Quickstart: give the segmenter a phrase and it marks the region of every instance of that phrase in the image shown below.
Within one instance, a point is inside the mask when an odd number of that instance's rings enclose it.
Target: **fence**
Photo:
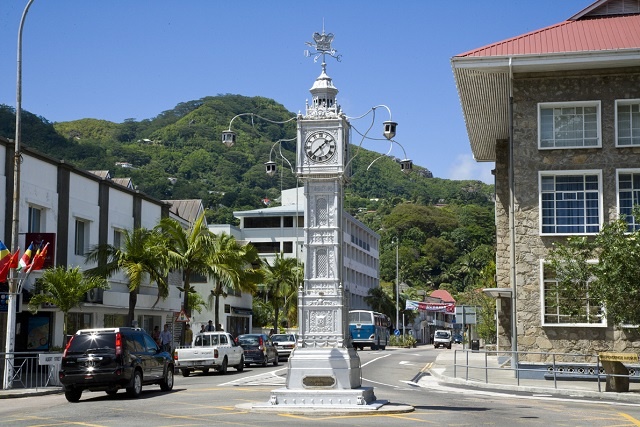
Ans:
[[[61,354],[57,353],[21,352],[13,353],[0,353],[0,378],[4,379],[6,370],[10,369],[10,381],[12,389],[29,388],[42,388],[55,386],[59,386],[58,372],[60,366]]]
[[[558,389],[558,382],[563,382],[562,388],[591,388],[595,391],[602,392],[607,379],[611,377],[627,377],[636,388],[640,387],[640,366],[631,366],[625,365],[629,371],[628,375],[606,373],[598,354],[564,353],[484,350],[486,351],[468,350],[454,350],[453,361],[453,376],[464,380],[488,383],[509,383],[517,385],[531,385],[533,379],[539,386],[540,380],[553,381],[553,388]],[[514,359],[518,361],[517,366],[511,366]],[[566,387],[569,381],[573,381],[572,386]]]

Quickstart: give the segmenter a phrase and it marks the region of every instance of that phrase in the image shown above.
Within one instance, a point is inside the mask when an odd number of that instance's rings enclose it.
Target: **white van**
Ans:
[[[452,336],[450,331],[444,330],[436,330],[434,336],[434,348],[437,348],[441,346],[446,348],[451,349],[452,343]]]

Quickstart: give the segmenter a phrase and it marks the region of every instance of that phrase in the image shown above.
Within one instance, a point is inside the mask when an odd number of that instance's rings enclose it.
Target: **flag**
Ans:
[[[4,268],[5,264],[9,263],[11,253],[10,252],[6,246],[1,240],[0,243],[0,270]]]
[[[4,266],[0,268],[0,283],[6,282],[7,280],[8,274],[11,268],[16,268],[18,267],[19,257],[19,247],[14,254],[10,256],[9,260]]]
[[[29,247],[28,248],[24,253],[22,257],[19,262],[18,270],[20,270],[20,271],[24,269],[30,264],[33,247],[33,243],[30,243]]]
[[[39,248],[36,253],[30,266],[29,271],[34,271],[41,270],[44,264],[44,262],[46,258],[49,242],[47,242],[43,248]]]

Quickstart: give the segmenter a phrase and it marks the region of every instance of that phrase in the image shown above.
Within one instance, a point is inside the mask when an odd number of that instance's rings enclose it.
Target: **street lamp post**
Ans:
[[[22,87],[22,36],[25,19],[29,9],[34,0],[29,0],[23,12],[19,26],[17,50],[17,68],[16,111],[15,110],[16,119],[14,149],[14,167],[13,200],[12,225],[12,240],[11,247],[12,253],[16,251],[18,246],[19,230],[20,176],[20,171],[21,155],[20,151],[21,133],[21,109]],[[3,389],[9,389],[12,387],[13,371],[13,353],[15,346],[15,335],[17,303],[20,290],[19,282],[15,268],[11,268],[9,276],[9,287],[5,351],[6,355],[3,383]]]
[[[399,329],[399,241],[397,237],[392,238],[392,243],[395,242],[396,248],[396,318],[395,329]]]

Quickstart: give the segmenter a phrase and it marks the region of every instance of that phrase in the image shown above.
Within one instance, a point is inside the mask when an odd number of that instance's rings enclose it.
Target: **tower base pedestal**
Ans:
[[[273,390],[268,404],[282,406],[319,406],[362,407],[368,405],[376,400],[373,387],[361,387],[361,369],[359,356],[354,348],[299,348],[294,351],[288,362],[288,371],[286,388]]]

